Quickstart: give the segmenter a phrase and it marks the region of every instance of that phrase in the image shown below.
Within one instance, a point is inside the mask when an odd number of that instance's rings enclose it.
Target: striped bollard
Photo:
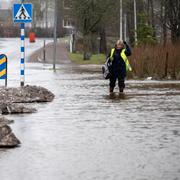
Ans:
[[[8,61],[7,60],[7,56],[4,54],[0,54],[0,79],[4,79],[5,81],[5,85],[7,88],[7,70],[8,64],[7,66]]]
[[[24,86],[25,78],[25,23],[21,23],[21,63],[20,68],[21,66],[20,71],[20,77],[21,75],[20,81],[20,85],[23,86]]]

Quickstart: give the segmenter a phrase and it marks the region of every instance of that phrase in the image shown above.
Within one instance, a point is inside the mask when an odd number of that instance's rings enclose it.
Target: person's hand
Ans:
[[[126,45],[127,44],[126,41],[124,41],[122,42]]]

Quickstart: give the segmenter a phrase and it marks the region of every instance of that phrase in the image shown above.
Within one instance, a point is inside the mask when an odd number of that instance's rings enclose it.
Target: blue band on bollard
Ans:
[[[0,65],[0,71],[4,71],[2,70],[6,69],[6,63],[8,62],[4,62],[4,63]]]
[[[25,36],[21,36],[21,40],[25,40]]]
[[[7,75],[6,74],[2,76],[0,78],[1,79],[3,80],[7,78]]]
[[[4,54],[1,54],[0,56],[0,60],[1,59],[5,57]]]
[[[23,47],[21,47],[21,52],[25,52],[25,48]]]
[[[23,69],[22,71],[21,69],[21,75],[24,75],[25,74]]]
[[[21,58],[21,64],[24,64],[25,60],[24,62],[24,58]]]

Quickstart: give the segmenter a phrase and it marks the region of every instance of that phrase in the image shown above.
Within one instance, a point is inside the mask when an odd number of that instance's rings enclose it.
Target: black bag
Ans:
[[[109,79],[111,76],[112,63],[110,59],[111,58],[108,58],[105,63],[102,67],[102,71],[104,79]]]

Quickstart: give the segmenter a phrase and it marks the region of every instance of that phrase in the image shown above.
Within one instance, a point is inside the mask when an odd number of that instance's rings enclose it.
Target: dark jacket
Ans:
[[[115,78],[122,77],[120,78],[125,78],[126,76],[126,65],[124,61],[121,56],[121,53],[123,49],[116,49],[116,48],[115,46],[115,51],[113,55],[112,66],[111,72],[113,77]],[[131,54],[131,50],[127,44],[125,44],[126,48],[125,46],[126,50],[125,51],[126,56],[130,56]],[[110,51],[108,58],[109,56],[110,58],[111,53]]]

